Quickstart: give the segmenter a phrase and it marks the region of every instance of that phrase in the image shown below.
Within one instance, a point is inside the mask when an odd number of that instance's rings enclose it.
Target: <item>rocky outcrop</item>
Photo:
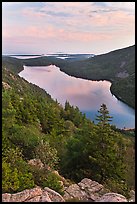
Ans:
[[[94,202],[129,202],[127,200],[123,195],[115,193],[107,193],[105,194],[101,197],[95,200],[97,201]]]
[[[84,178],[82,181],[77,184],[73,184],[69,186],[69,187],[65,189],[65,193],[63,197],[65,200],[76,199],[84,201],[89,201],[93,202],[94,201],[98,198],[102,196],[104,194],[108,192],[109,192],[109,190],[104,188],[103,185],[102,185],[95,181],[90,180],[92,179]]]
[[[45,187],[44,190],[45,191],[48,193],[49,197],[50,198],[52,202],[64,202],[65,201],[63,197],[58,193],[51,189],[47,187]]]
[[[82,181],[77,184],[73,184],[69,186],[69,187],[65,189],[65,193],[63,197],[66,201],[77,201],[98,202],[135,202],[135,192],[132,190],[130,193],[130,199],[127,200],[126,197],[120,194],[111,192],[102,185],[97,182],[87,178],[84,178]]]
[[[28,189],[18,193],[14,194],[10,194],[6,193],[2,195],[2,201],[5,202],[24,202],[33,198],[36,198],[41,196],[42,192],[42,191],[40,187],[37,187],[29,190]]]
[[[111,192],[102,185],[97,182],[87,178],[82,179],[78,184],[73,184],[68,187],[65,187],[64,194],[63,196],[51,189],[47,187],[46,186],[43,190],[42,188],[38,187],[32,189],[28,189],[18,193],[12,194],[6,193],[2,195],[2,202],[71,202],[69,201],[77,202],[81,201],[86,202],[135,202],[135,193],[132,189],[131,193],[131,197],[128,201],[123,195],[120,194]]]
[[[2,195],[2,202],[63,202],[65,201],[62,196],[58,193],[52,190],[47,187],[46,187],[43,189],[39,188],[41,187],[37,187],[29,190],[28,189],[18,193],[14,194],[10,194],[6,193]]]

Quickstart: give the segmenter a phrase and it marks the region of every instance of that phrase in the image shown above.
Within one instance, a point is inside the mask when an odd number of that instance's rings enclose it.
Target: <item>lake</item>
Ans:
[[[113,124],[120,128],[135,128],[135,111],[127,105],[119,100],[113,95],[111,94],[110,90],[111,82],[103,80],[104,81],[96,81],[86,80],[69,76],[63,72],[59,68],[54,65],[49,66],[42,66],[36,67],[24,66],[24,70],[19,73],[19,77],[20,76],[27,80],[27,81],[37,85],[51,95],[51,97],[56,100],[64,106],[66,99],[70,104],[79,108],[81,112],[86,114],[86,117],[90,119],[96,123],[97,122],[95,119],[101,104],[104,103],[106,104],[110,114],[113,118],[113,121],[109,124]]]

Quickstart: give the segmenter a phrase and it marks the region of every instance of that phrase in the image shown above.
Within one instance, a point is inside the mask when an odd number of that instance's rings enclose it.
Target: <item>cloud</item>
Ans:
[[[69,48],[73,46],[75,49],[76,45],[79,49],[88,46],[91,42],[94,46],[104,45],[105,47],[106,42],[109,42],[108,48],[110,44],[114,47],[117,37],[118,44],[125,41],[130,42],[132,36],[132,40],[135,33],[135,19],[134,10],[135,10],[133,2],[7,2],[3,2],[2,22],[2,34],[4,43],[14,41],[14,44],[21,43],[22,46],[24,42],[32,44],[33,41],[35,45],[36,44],[49,41],[53,41],[59,42],[61,46],[67,45]]]
[[[30,17],[35,17],[33,16],[40,17],[49,17],[47,18],[51,17],[55,18],[56,17],[62,17],[60,18],[65,17],[73,17],[73,14],[61,11],[51,10],[44,11],[43,9],[38,11],[34,10],[34,8],[26,8],[28,9],[24,9],[22,13],[24,15],[26,15]]]
[[[99,36],[97,32],[91,32],[93,33],[82,31],[84,32],[71,31],[60,28],[61,29],[57,29],[52,26],[48,26],[41,28],[41,26],[29,26],[24,29],[20,24],[20,28],[19,26],[17,31],[16,28],[16,27],[11,26],[9,32],[5,32],[5,29],[3,32],[3,37],[6,39],[17,39],[17,40],[22,37],[22,39],[25,39],[32,38],[32,41],[35,37],[39,42],[40,38],[41,40],[48,39],[57,39],[61,41],[80,41],[87,42],[96,40],[100,40],[112,38],[104,33],[100,33]],[[16,30],[16,34],[12,35],[10,35],[11,32],[12,34],[14,30]]]
[[[105,9],[114,10],[121,11],[119,10],[123,11],[128,12],[133,12],[134,14],[135,10],[135,2],[94,2],[93,1],[92,6],[97,9],[103,9],[101,8]]]
[[[93,2],[94,3],[88,2],[84,2],[86,3],[80,2],[46,2],[40,9],[36,10],[35,8],[31,7],[26,8],[22,11],[22,15],[25,17],[27,16],[31,22],[34,18],[34,17],[38,18],[41,24],[43,23],[50,24],[55,27],[61,27],[64,29],[76,31],[82,31],[85,29],[86,31],[90,31],[106,26],[106,29],[111,26],[116,25],[116,20],[119,24],[124,25],[128,23],[129,19],[133,22],[134,18],[135,17],[131,15],[131,19],[128,12],[124,11],[128,8],[129,5],[123,4],[123,2],[113,2],[109,3],[105,2]],[[125,5],[123,9],[122,5]],[[118,19],[118,16],[120,16],[120,19]],[[37,19],[34,21],[37,22]]]

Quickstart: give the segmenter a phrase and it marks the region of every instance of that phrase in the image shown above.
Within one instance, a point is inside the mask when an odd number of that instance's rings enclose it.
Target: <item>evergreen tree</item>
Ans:
[[[110,119],[114,117],[110,116],[109,117],[109,112],[107,108],[106,104],[102,104],[99,111],[97,112],[101,115],[97,115],[96,121],[97,119],[99,122],[99,124],[102,124],[103,127],[105,125],[108,124],[108,122],[113,121]]]

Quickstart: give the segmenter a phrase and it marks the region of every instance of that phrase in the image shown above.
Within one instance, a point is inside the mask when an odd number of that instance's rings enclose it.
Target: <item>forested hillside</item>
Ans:
[[[75,108],[71,106],[67,101],[64,108],[59,105],[57,101],[53,101],[51,97],[43,90],[19,77],[16,73],[18,73],[25,61],[7,58],[3,59],[2,76],[2,192],[18,192],[27,188],[31,188],[37,185],[43,187],[47,186],[61,193],[64,193],[58,177],[58,176],[53,173],[53,170],[58,170],[60,174],[72,182],[76,182],[86,177],[97,181],[105,185],[110,189],[121,194],[128,195],[129,189],[134,189],[134,136],[120,132],[116,127],[108,125],[109,112],[104,104],[99,111],[98,124],[96,125],[82,114],[77,107]],[[44,165],[44,169],[40,169],[36,167],[29,165],[28,161],[35,158],[40,159]],[[101,116],[105,113],[105,118]]]
[[[112,82],[111,91],[116,97],[126,103],[130,106],[134,108],[135,108],[135,46],[131,46],[129,47],[117,50],[104,54],[92,57],[87,59],[74,61],[68,60],[59,59],[54,57],[49,57],[45,56],[31,59],[19,59],[3,56],[3,64],[6,68],[7,65],[10,66],[10,69],[17,73],[18,73],[23,69],[23,65],[34,66],[40,66],[49,65],[53,64],[59,67],[63,71],[70,75],[86,79],[97,80],[108,80]]]
[[[105,79],[110,81],[112,82],[111,91],[115,96],[126,103],[130,106],[134,108],[135,108],[135,46],[131,46],[129,47],[117,50],[104,54],[92,57],[84,60],[73,62],[67,63],[64,65],[60,65],[62,71],[63,71],[70,75],[86,79],[97,80],[101,80]]]

